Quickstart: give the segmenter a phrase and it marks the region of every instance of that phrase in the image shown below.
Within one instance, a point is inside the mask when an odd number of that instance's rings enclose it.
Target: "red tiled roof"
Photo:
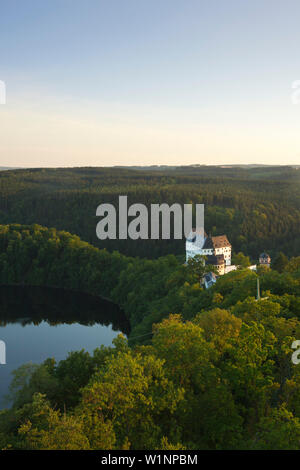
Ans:
[[[211,237],[212,239],[212,243],[214,248],[220,248],[227,247],[231,247],[231,245],[229,241],[228,240],[226,235],[224,235],[220,236]]]
[[[203,248],[204,249],[209,249],[214,248],[212,249],[227,247],[231,247],[231,245],[228,240],[226,235],[224,235],[220,236],[210,237],[206,238]]]

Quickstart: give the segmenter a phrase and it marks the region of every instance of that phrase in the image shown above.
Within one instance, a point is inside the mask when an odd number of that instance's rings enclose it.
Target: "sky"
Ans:
[[[6,84],[6,104],[0,104],[0,166],[35,167],[136,165],[242,164],[300,164],[300,2],[295,0],[25,0],[0,0],[0,80]]]

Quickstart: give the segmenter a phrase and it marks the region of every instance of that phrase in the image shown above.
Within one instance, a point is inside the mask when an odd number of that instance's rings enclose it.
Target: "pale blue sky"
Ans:
[[[300,164],[300,104],[291,104],[292,82],[300,79],[300,2],[296,0],[229,0],[225,1],[175,0],[12,0],[0,3],[0,79],[7,83],[7,105],[0,105],[0,166],[63,166],[131,164],[252,163]]]

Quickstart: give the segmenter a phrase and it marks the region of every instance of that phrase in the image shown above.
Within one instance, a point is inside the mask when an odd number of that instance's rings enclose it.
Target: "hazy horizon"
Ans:
[[[298,57],[300,4],[295,0],[267,0],[242,3],[238,0],[218,1],[148,0],[89,0],[84,3],[79,0],[28,0],[23,3],[13,0],[1,6],[0,57],[0,79],[6,83],[6,104],[0,104],[0,163],[2,167],[43,168],[92,166],[209,165],[300,165],[300,66]]]
[[[300,164],[284,164],[278,165],[274,164],[257,164],[253,163],[237,164],[220,164],[212,165],[201,164],[193,163],[195,164],[169,165],[152,164],[146,165],[89,165],[71,166],[73,165],[65,166],[64,165],[58,166],[33,166],[35,167],[27,166],[14,166],[0,165],[0,171],[38,169],[61,169],[96,168],[121,168],[136,169],[134,168],[148,169],[152,167],[170,168],[189,167],[218,167],[222,168],[243,167],[251,168],[256,167],[281,167],[300,168]]]

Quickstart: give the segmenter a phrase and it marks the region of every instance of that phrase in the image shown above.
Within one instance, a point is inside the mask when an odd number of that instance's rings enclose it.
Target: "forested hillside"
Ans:
[[[280,250],[290,257],[300,253],[300,173],[298,169],[289,167],[240,167],[229,168],[197,166],[188,167],[135,169],[116,168],[33,169],[4,171],[0,172],[0,223],[38,224],[77,234],[81,239],[101,248],[105,247],[110,251],[117,250],[126,255],[153,258],[167,254],[184,255],[184,241],[176,240],[113,240],[101,241],[96,238],[95,228],[98,220],[95,215],[97,206],[104,202],[113,203],[117,209],[119,195],[128,195],[128,204],[136,202],[143,203],[149,207],[151,203],[205,203],[205,229],[213,235],[226,233],[236,252],[242,251],[256,261],[260,251],[268,250],[273,257]]]
[[[15,372],[10,394],[12,408],[0,411],[0,448],[31,449],[300,449],[300,367],[291,362],[293,340],[300,339],[300,198],[298,170],[291,168],[249,168],[185,167],[173,169],[103,169],[15,170],[0,173],[1,209],[0,242],[0,284],[59,287],[100,296],[111,300],[121,307],[130,325],[128,339],[120,336],[114,341],[114,347],[100,347],[91,354],[84,351],[73,352],[59,363],[50,358],[40,365],[26,364]],[[271,269],[259,267],[257,273],[242,268],[222,276],[212,288],[205,290],[200,283],[202,263],[183,265],[180,255],[184,255],[184,241],[100,241],[95,238],[96,208],[102,201],[117,204],[119,194],[127,194],[130,203],[206,203],[206,230],[214,234],[226,233],[236,253],[240,251],[256,260],[259,251],[268,250],[274,259]],[[256,300],[258,275],[262,299]]]
[[[245,268],[221,277],[213,288],[204,291],[199,283],[199,272],[196,265],[184,266],[172,255],[155,260],[141,260],[101,251],[72,235],[38,226],[0,226],[0,283],[20,283],[34,285],[56,285],[107,296],[123,307],[133,329],[128,340],[121,336],[114,342],[114,347],[100,347],[91,355],[84,351],[74,352],[58,364],[50,358],[40,365],[26,364],[16,371],[11,388],[12,409],[0,411],[0,447],[20,449],[299,449],[300,433],[300,366],[292,363],[292,342],[300,337],[300,257],[289,259],[282,272],[260,267],[257,274]],[[262,300],[255,300],[257,275],[262,286]]]

